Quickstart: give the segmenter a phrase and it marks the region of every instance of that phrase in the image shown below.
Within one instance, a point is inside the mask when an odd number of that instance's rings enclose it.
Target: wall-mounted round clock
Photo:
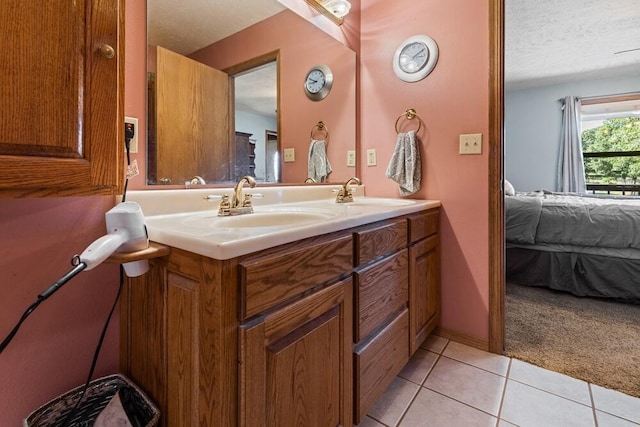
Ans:
[[[321,64],[322,65],[317,65],[311,68],[307,73],[304,84],[304,91],[308,98],[314,101],[318,101],[324,99],[330,92],[333,82],[333,74],[331,70],[328,66]]]
[[[402,80],[408,82],[416,82],[426,77],[434,68],[438,59],[438,47],[435,41],[431,37],[424,35],[415,35],[404,40],[397,48],[393,59],[393,68],[396,75]]]

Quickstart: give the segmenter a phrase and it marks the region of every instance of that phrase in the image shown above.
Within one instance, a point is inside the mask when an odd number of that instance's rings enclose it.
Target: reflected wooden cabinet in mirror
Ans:
[[[250,176],[255,178],[255,143],[251,139],[252,134],[235,131],[235,162],[233,162],[234,168],[234,175],[233,180],[237,182],[244,176]]]
[[[0,184],[0,197],[36,197],[90,195],[114,195],[121,192],[124,184],[124,123],[122,90],[124,75],[124,45],[118,36],[124,33],[124,0],[108,0],[100,1],[78,0],[73,2],[24,0],[0,6],[0,36],[4,43],[0,53]]]

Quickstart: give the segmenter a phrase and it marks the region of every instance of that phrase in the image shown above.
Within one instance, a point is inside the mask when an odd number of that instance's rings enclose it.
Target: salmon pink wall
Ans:
[[[117,265],[103,264],[93,270],[82,272],[40,305],[23,324],[13,340],[0,356],[0,426],[19,426],[28,414],[53,398],[83,383],[86,379],[100,333],[116,295],[118,284]],[[94,240],[105,233],[104,213],[114,206],[114,198],[109,196],[30,199],[3,199],[0,204],[0,340],[4,338],[14,326],[26,308],[36,300],[37,296],[71,269],[70,262],[74,254],[79,254]],[[119,351],[119,316],[117,311],[111,321],[96,371],[97,377],[118,371]]]
[[[136,176],[132,177],[128,185],[128,189],[142,189],[146,187],[146,114],[147,86],[146,82],[147,66],[146,43],[146,1],[134,0],[126,0],[125,35],[125,116],[138,118],[138,153],[131,154],[131,162],[137,161],[140,173]]]
[[[279,138],[282,149],[295,148],[295,163],[283,163],[282,170],[283,181],[288,183],[304,181],[307,176],[307,159],[311,131],[318,121],[325,122],[329,130],[329,141],[327,152],[333,171],[329,176],[330,182],[343,182],[355,173],[354,168],[346,166],[347,149],[355,149],[356,133],[356,54],[288,9],[272,17],[194,53],[190,57],[218,69],[225,69],[279,49],[280,55],[280,105],[279,109],[281,125]],[[309,100],[303,92],[303,83],[307,72],[313,65],[324,63],[332,69],[334,80],[331,92],[324,100],[317,102]],[[316,133],[316,137],[322,137],[324,133]]]
[[[423,173],[422,188],[414,197],[442,200],[441,237],[442,273],[442,328],[483,340],[488,340],[488,158],[487,148],[489,92],[489,61],[488,0],[415,1],[411,0],[370,0],[362,2],[360,95],[361,115],[360,159],[365,159],[366,149],[377,149],[377,167],[360,166],[360,171],[368,195],[383,196],[398,196],[397,186],[384,175],[396,141],[395,121],[407,108],[415,108],[423,122],[420,134]],[[405,39],[416,34],[425,34],[434,38],[439,47],[439,60],[433,72],[422,81],[407,84],[395,77],[392,68],[392,60],[396,47]],[[458,155],[459,134],[483,133],[484,147],[482,155]],[[402,130],[416,128],[418,124],[401,120]]]
[[[104,323],[117,293],[118,283],[118,267],[113,264],[103,264],[90,271],[81,272],[57,292],[39,306],[23,324],[13,340],[0,356],[0,426],[19,426],[28,414],[55,397],[81,384],[86,380],[95,348]],[[0,340],[4,339],[28,306],[35,301],[38,295],[71,269],[71,258],[85,249],[92,241],[105,234],[104,214],[115,205],[114,198],[110,196],[27,199],[2,199],[0,205]],[[146,3],[136,0],[126,0],[126,38],[125,115],[140,118],[139,140],[145,141],[146,89],[145,55],[139,55],[128,47],[140,42],[144,53],[146,41]],[[117,309],[112,318],[93,378],[119,372],[119,313]],[[132,157],[144,160],[145,146],[141,144],[140,153]],[[143,183],[144,175],[131,179],[131,184],[138,180]]]

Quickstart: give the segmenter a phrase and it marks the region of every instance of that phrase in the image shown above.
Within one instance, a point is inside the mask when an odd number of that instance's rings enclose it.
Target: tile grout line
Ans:
[[[429,376],[433,371],[436,365],[442,356],[443,352],[450,341],[449,339],[439,354],[431,350],[425,349],[421,347],[424,350],[429,351],[437,355],[436,359],[420,384],[418,384],[418,389],[414,396],[413,396],[411,400],[395,425],[395,427],[399,426],[403,420],[406,416],[409,410],[415,401],[422,388],[427,388],[423,386],[427,380]]]
[[[442,357],[442,354],[437,352],[430,349],[425,348],[421,346],[418,348],[434,354],[437,356],[433,364],[420,384],[414,382],[408,379],[403,377],[398,374],[395,378],[400,378],[418,386],[418,390],[414,395],[398,420],[393,426],[389,426],[380,420],[368,414],[364,416],[369,417],[385,427],[395,427],[399,426],[414,402],[423,385],[428,377],[432,372],[439,359]],[[450,341],[449,339],[442,350],[442,353]]]
[[[505,376],[505,380],[504,385],[502,392],[501,397],[499,408],[497,416],[497,421],[496,425],[498,425],[499,424],[501,419],[503,406],[506,394],[506,391],[508,384],[510,373],[511,368],[513,359],[509,357],[509,361],[507,371]]]
[[[591,386],[591,383],[587,383],[589,392],[589,395],[591,403],[592,412],[594,419],[594,423],[595,427],[598,427],[598,421],[596,411],[595,403]]]

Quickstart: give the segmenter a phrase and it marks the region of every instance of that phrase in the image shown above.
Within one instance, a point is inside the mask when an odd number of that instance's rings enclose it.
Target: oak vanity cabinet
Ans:
[[[3,197],[31,197],[85,195],[111,195],[121,193],[124,177],[123,95],[124,57],[123,29],[124,25],[124,0],[96,0],[58,1],[10,0],[0,5],[0,36],[4,42],[0,54],[0,192]]]
[[[121,306],[121,369],[156,401],[162,413],[160,422],[162,426],[325,426],[352,425],[351,359],[352,345],[352,237],[349,230],[307,239],[231,260],[216,260],[174,248],[167,257],[152,260],[150,272],[138,278],[128,278],[123,292]]]
[[[359,423],[437,323],[439,315],[439,285],[438,208],[302,240],[228,260],[216,260],[172,247],[168,256],[151,260],[151,271],[140,277],[127,279],[121,302],[121,370],[147,392],[161,409],[161,426],[348,426]]]
[[[355,255],[354,284],[354,422],[359,423],[424,340],[435,328],[439,321],[440,294],[438,229],[439,219],[439,208],[377,223],[356,230],[354,246]]]
[[[409,334],[408,295],[408,253],[407,246],[408,224],[406,218],[398,218],[359,229],[355,232],[355,255],[354,286],[355,301],[354,334],[354,422],[358,424],[397,374],[408,361],[410,356],[408,342]]]
[[[412,355],[421,344],[440,322],[440,274],[439,225],[439,209],[433,209],[423,213],[409,216],[410,233],[409,238],[409,279],[410,349]]]
[[[240,260],[241,325],[240,335],[240,425],[261,427],[314,426],[351,426],[351,362],[352,289],[350,276],[352,265],[352,238],[350,234],[339,233],[307,241],[278,252]]]

